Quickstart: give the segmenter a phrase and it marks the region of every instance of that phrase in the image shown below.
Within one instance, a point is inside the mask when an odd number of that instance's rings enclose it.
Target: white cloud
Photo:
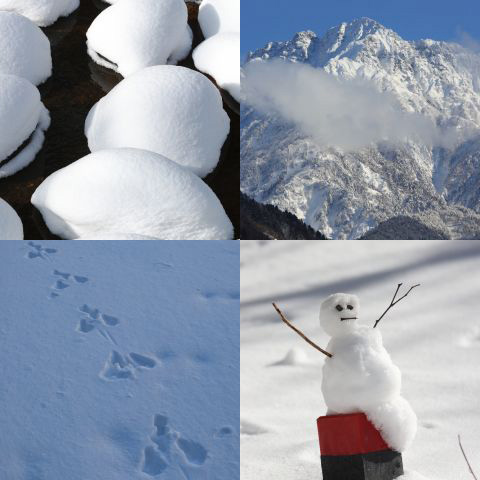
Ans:
[[[267,61],[254,60],[245,65],[242,81],[244,101],[260,111],[279,114],[288,121],[293,123],[320,145],[340,147],[346,150],[354,150],[378,142],[400,142],[410,138],[420,138],[426,145],[441,144],[441,134],[432,120],[422,115],[403,111],[393,94],[379,92],[374,86],[365,82],[341,80],[319,69],[306,65],[277,60]]]

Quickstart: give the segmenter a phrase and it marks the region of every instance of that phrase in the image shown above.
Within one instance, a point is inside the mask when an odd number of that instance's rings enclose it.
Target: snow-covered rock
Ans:
[[[34,84],[37,85],[43,82],[51,75],[52,69],[52,63],[50,47],[50,42],[40,28],[27,18],[14,12],[4,11],[0,11],[0,74],[10,74],[24,77]]]
[[[183,0],[122,0],[101,12],[87,31],[87,40],[88,52],[95,62],[117,71],[125,77],[143,68],[154,65],[175,64],[187,56],[191,48],[192,36],[191,30],[187,23],[188,17],[187,8]]]
[[[172,66],[153,66],[145,69],[123,80],[92,108],[86,120],[85,129],[89,147],[92,152],[108,148],[130,147],[153,151],[163,155],[203,177],[213,170],[218,162],[221,148],[229,132],[229,119],[223,108],[220,94],[211,81],[196,71],[182,67]]]
[[[232,225],[218,199],[206,184],[196,175],[159,154],[143,150],[127,148],[104,150],[91,154],[52,174],[37,188],[32,197],[32,203],[40,210],[49,230],[67,240],[95,235],[99,237],[104,232],[134,232],[139,235],[163,239],[231,239],[233,232]]]
[[[198,19],[203,33],[206,39],[221,32],[235,32],[240,33],[240,0],[203,0],[200,5]]]
[[[214,35],[203,42],[194,50],[193,55],[194,62],[197,69],[212,76],[220,87],[226,90],[240,103],[240,34],[235,32],[226,32]]]
[[[26,17],[39,26],[44,27],[51,25],[60,17],[67,16],[79,7],[80,0],[0,0],[0,10],[16,12]]]
[[[272,204],[295,215],[314,228],[333,238],[358,238],[381,222],[400,215],[415,216],[438,220],[438,227],[454,238],[471,238],[472,225],[479,225],[474,215],[479,213],[480,157],[478,153],[479,135],[469,138],[470,133],[480,130],[480,56],[456,44],[430,40],[406,41],[394,32],[370,19],[363,18],[330,28],[322,37],[310,31],[297,33],[290,41],[270,42],[263,48],[249,54],[247,61],[280,59],[298,64],[306,64],[327,73],[342,83],[353,82],[369,85],[381,94],[387,93],[398,101],[403,111],[422,115],[447,132],[455,132],[452,149],[411,138],[396,145],[381,142],[351,151],[321,144],[280,115],[266,114],[246,104],[242,105],[241,124],[241,190],[259,202]],[[471,214],[467,215],[464,207],[468,208]]]
[[[322,390],[329,414],[346,414],[362,411],[382,434],[384,439],[392,449],[400,452],[405,450],[414,438],[417,426],[416,416],[408,402],[400,396],[401,388],[401,373],[384,347],[380,330],[364,325],[357,325],[360,308],[358,298],[354,295],[338,293],[330,296],[322,302],[320,313],[320,323],[325,332],[332,337],[329,342],[326,350],[332,354],[332,358],[326,358],[323,369]]]
[[[49,113],[41,102],[39,90],[26,79],[12,75],[0,75],[0,178],[12,175],[32,162],[42,146],[44,139],[44,132],[50,124]],[[27,144],[23,145],[28,140]]]
[[[14,209],[6,202],[0,198],[0,240],[23,240],[23,226],[20,218]]]

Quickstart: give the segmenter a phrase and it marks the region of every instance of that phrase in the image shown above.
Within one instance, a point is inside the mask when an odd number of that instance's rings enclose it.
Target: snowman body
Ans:
[[[331,337],[327,349],[333,356],[326,359],[323,367],[322,390],[329,414],[342,414],[363,412],[381,433],[384,439],[394,451],[403,451],[413,439],[416,432],[416,416],[407,401],[401,397],[401,373],[384,347],[380,331],[364,325],[358,325],[359,304],[357,296],[344,294],[336,294],[327,298],[322,304],[320,319],[322,327]]]

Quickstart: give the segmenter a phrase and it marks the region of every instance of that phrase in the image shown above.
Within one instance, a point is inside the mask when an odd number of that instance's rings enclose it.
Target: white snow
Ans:
[[[54,173],[45,179],[32,196],[32,203],[40,210],[49,229],[66,240],[113,232],[123,232],[163,239],[186,240],[217,240],[232,239],[233,227],[217,197],[200,178],[159,154],[136,149],[109,149],[93,153]]]
[[[199,9],[198,19],[205,38],[208,38],[218,33],[229,32],[235,32],[240,33],[240,0],[203,0]]]
[[[108,148],[131,147],[157,152],[185,167],[202,177],[211,172],[218,163],[221,148],[229,132],[229,117],[223,109],[221,96],[217,88],[203,75],[193,70],[182,67],[170,66],[153,66],[145,69],[123,80],[92,108],[86,120],[85,129],[89,147],[92,152]]]
[[[80,0],[0,0],[0,10],[10,11],[15,12],[26,17],[39,26],[44,27],[51,25],[60,17],[67,16],[79,7]]]
[[[0,444],[0,479],[5,480],[94,480],[239,479],[239,471],[239,242],[143,242],[140,248],[137,242],[36,242],[0,242],[0,253],[2,302],[0,312],[0,364],[2,368],[0,406],[2,414]]]
[[[212,76],[220,87],[226,90],[240,103],[240,34],[235,32],[226,32],[214,35],[203,42],[194,50],[193,55],[194,62],[197,69]]]
[[[407,399],[418,416],[418,431],[410,447],[402,454],[406,480],[471,480],[470,475],[457,443],[458,434],[475,471],[480,474],[480,454],[477,447],[480,427],[480,412],[477,406],[480,395],[480,384],[477,365],[480,361],[480,338],[478,326],[480,271],[480,246],[478,241],[412,241],[318,242],[306,241],[250,242],[241,245],[241,426],[241,480],[270,480],[275,477],[296,480],[322,478],[320,462],[316,418],[326,413],[327,408],[321,391],[322,369],[327,359],[282,323],[271,305],[273,300],[292,322],[324,349],[330,338],[317,324],[319,303],[330,294],[341,291],[356,293],[361,300],[360,323],[371,326],[389,304],[398,283],[403,282],[404,288],[417,283],[422,284],[386,314],[375,330],[380,330],[386,350],[402,373],[402,395]],[[309,362],[272,368],[272,364],[283,358],[293,348],[300,348],[306,352]]]
[[[129,233],[109,232],[93,233],[74,240],[159,240],[156,238],[144,235],[133,234]]]
[[[0,75],[0,178],[12,175],[32,162],[42,146],[44,139],[44,132],[48,127],[50,122],[49,113],[40,101],[40,94],[37,88],[28,81],[23,78],[10,75]],[[30,141],[17,155],[2,166],[1,162],[15,152],[31,135]]]
[[[0,74],[10,74],[22,77],[37,85],[43,82],[51,75],[52,69],[52,62],[50,48],[50,42],[44,33],[31,21],[25,17],[14,12],[0,11]]]
[[[149,66],[176,63],[187,56],[191,47],[192,33],[187,23],[188,17],[187,8],[183,0],[122,0],[102,11],[93,22],[87,32],[87,41],[88,51],[95,62],[117,71],[125,77]]]
[[[23,240],[23,226],[20,218],[16,212],[7,202],[0,198],[0,240]]]
[[[322,378],[322,391],[329,414],[345,414],[363,411],[380,432],[388,445],[394,450],[401,452],[405,451],[411,443],[417,430],[417,420],[415,414],[406,400],[400,397],[401,385],[401,374],[399,368],[394,365],[390,356],[383,346],[382,338],[379,328],[374,329],[371,325],[358,325],[360,308],[358,296],[338,293],[331,295],[321,303],[320,323],[325,332],[332,337],[326,349],[334,357],[325,359]]]

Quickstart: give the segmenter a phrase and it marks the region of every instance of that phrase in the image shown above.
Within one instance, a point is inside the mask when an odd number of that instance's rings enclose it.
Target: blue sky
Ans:
[[[478,40],[480,36],[479,20],[480,16],[480,2],[476,0],[409,0],[250,0],[241,0],[241,47],[242,53],[261,47],[269,41],[290,39],[297,31],[310,29],[319,34],[324,33],[329,27],[364,16],[372,18],[397,32],[404,38],[410,40],[424,38],[431,38],[437,40],[458,40],[464,31]]]

